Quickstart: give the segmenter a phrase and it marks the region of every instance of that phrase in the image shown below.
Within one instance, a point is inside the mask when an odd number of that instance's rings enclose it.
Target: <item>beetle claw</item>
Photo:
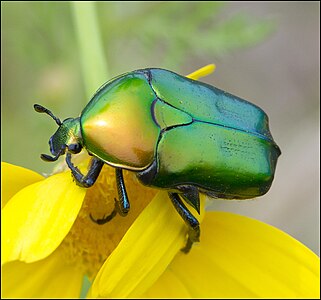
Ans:
[[[106,216],[105,213],[103,217],[104,218],[98,219],[94,219],[91,214],[91,212],[89,215],[90,219],[95,223],[99,225],[103,225],[110,221],[116,216],[117,212],[115,209],[114,209],[111,214]]]

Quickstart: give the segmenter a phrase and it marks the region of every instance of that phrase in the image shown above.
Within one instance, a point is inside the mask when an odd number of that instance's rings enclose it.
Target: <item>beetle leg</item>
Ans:
[[[116,168],[116,181],[119,198],[118,201],[115,197],[115,203],[114,209],[111,214],[106,217],[104,217],[101,219],[95,219],[90,215],[91,220],[96,223],[100,225],[102,225],[110,221],[116,216],[117,212],[122,216],[126,216],[128,214],[130,207],[130,205],[127,194],[123,177],[122,170],[121,168]]]
[[[200,234],[200,228],[198,220],[195,218],[182,201],[177,193],[173,193],[169,192],[169,196],[175,208],[180,215],[188,226],[189,228],[188,235],[188,239],[186,244],[184,248],[180,250],[187,254],[190,250],[194,242],[199,242]]]
[[[108,222],[113,219],[116,215],[117,211],[121,216],[125,216],[129,213],[130,206],[127,194],[123,177],[122,170],[121,168],[116,168],[116,181],[119,198],[118,201],[115,197],[115,204],[114,209],[111,214],[106,217],[104,217],[101,219],[95,219],[90,215],[91,220],[96,223],[100,225],[102,225]]]
[[[120,215],[122,216],[126,216],[128,214],[130,207],[130,205],[127,194],[123,177],[122,170],[121,168],[116,168],[116,181],[119,198],[118,201],[115,197],[115,207]]]
[[[182,185],[177,187],[181,194],[180,194],[183,199],[189,204],[200,214],[200,205],[199,192],[197,187],[190,185]]]
[[[90,213],[89,215],[90,219],[95,223],[97,223],[99,225],[103,225],[110,221],[116,216],[117,213],[116,206],[113,211],[112,210],[111,214],[106,217],[105,216],[101,219],[94,219]]]
[[[80,170],[76,167],[75,167],[71,161],[71,154],[67,152],[66,157],[66,162],[68,166],[71,170],[73,176],[77,184],[78,185],[82,187],[88,188],[92,186],[95,182],[98,177],[103,166],[104,162],[99,159],[95,157],[91,159],[88,173],[85,175],[82,174]]]

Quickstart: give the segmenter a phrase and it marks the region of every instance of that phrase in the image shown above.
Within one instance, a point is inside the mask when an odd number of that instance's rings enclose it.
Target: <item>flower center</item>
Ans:
[[[114,199],[118,197],[115,176],[115,169],[105,164],[96,182],[87,192],[82,207],[74,224],[70,231],[62,243],[61,247],[66,256],[66,261],[76,264],[84,274],[87,274],[90,279],[93,279],[106,259],[114,250],[126,232],[141,212],[156,194],[157,190],[146,187],[139,183],[134,173],[128,171],[124,171],[124,179],[128,196],[131,206],[130,210],[127,216],[123,217],[117,214],[113,219],[103,225],[99,225],[91,220],[90,215],[95,219],[102,219],[110,215],[114,208]]]

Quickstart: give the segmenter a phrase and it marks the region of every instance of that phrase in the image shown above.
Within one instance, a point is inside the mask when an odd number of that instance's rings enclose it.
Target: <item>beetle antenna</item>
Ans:
[[[51,111],[44,107],[38,104],[34,104],[34,108],[36,112],[43,113],[45,113],[52,117],[57,124],[58,126],[62,125],[62,121],[61,123],[60,119],[55,116],[54,115]]]

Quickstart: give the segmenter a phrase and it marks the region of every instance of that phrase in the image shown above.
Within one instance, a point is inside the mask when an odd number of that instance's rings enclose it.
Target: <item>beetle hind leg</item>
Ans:
[[[177,187],[180,192],[180,196],[189,204],[200,214],[200,201],[198,188],[194,186],[190,185],[182,185]]]
[[[188,226],[189,227],[188,236],[188,238],[185,247],[181,249],[182,252],[187,253],[189,252],[194,242],[199,242],[200,236],[200,228],[198,220],[195,218],[182,201],[180,197],[177,193],[173,193],[169,192],[168,194],[175,208],[180,215]]]

